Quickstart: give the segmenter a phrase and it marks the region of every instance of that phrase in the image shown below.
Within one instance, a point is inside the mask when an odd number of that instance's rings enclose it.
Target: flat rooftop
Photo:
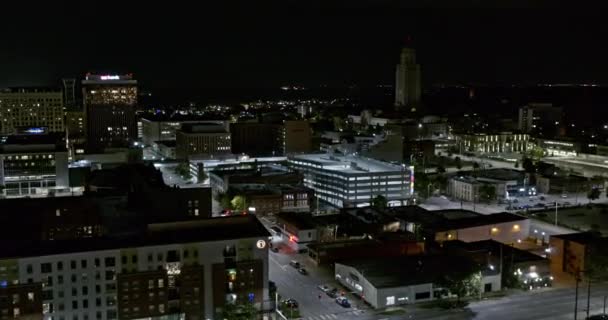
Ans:
[[[106,237],[98,238],[44,241],[37,240],[0,240],[0,259],[46,256],[50,255],[97,251],[160,245],[217,241],[250,238],[266,238],[271,236],[255,215],[229,217],[215,218],[201,220],[155,224],[150,224],[145,232],[131,234],[125,237],[115,238]]]
[[[402,206],[400,207],[389,207],[386,211],[387,215],[409,222],[421,223],[427,228],[437,231],[445,231],[457,229],[463,229],[487,225],[510,222],[527,220],[527,218],[519,215],[505,212],[486,215],[467,210],[457,209],[440,210],[430,211],[417,206]]]
[[[578,233],[565,234],[557,235],[552,235],[551,237],[583,244],[588,244],[588,243],[601,241],[604,242],[608,242],[608,238],[603,238],[596,235],[590,232],[580,232]]]
[[[458,218],[443,218],[441,222],[436,224],[433,228],[436,231],[446,231],[450,230],[471,228],[481,226],[527,220],[528,218],[515,214],[504,212],[486,215],[476,214],[475,216],[471,216]],[[443,215],[453,210],[443,210],[442,216]],[[433,212],[441,212],[441,211],[430,211]],[[455,210],[459,212],[463,210]]]
[[[321,167],[322,169],[345,173],[363,173],[370,172],[374,173],[391,172],[399,172],[405,169],[402,166],[358,156],[331,154],[304,154],[291,156],[288,159],[292,162],[305,162],[314,166]]]
[[[441,276],[446,275],[467,272],[474,269],[476,264],[473,260],[465,256],[431,255],[420,255],[395,258],[388,258],[342,261],[337,263],[349,266],[355,269],[361,274],[376,288],[390,288],[437,282]]]

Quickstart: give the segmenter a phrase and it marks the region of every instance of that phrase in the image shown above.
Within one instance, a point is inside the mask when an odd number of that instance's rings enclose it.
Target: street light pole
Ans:
[[[603,313],[605,316],[606,312],[606,301],[608,297],[608,296],[605,295],[603,301]]]
[[[586,319],[590,318],[589,317],[590,309],[590,302],[591,284],[591,278],[590,280],[588,276],[588,282],[587,299],[587,304],[586,315]]]
[[[577,272],[576,275],[576,280],[575,295],[574,314],[574,320],[577,320],[578,304],[578,292],[580,279],[579,276],[579,272]]]
[[[555,226],[557,226],[558,222],[558,204],[556,200],[555,202]]]

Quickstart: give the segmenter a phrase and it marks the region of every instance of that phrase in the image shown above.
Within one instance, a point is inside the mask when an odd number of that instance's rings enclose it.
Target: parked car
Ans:
[[[341,306],[347,308],[351,306],[350,303],[347,298],[341,296],[336,298],[336,302]]]
[[[326,292],[328,292],[330,289],[330,287],[326,285],[319,285],[318,287],[321,291]]]
[[[289,299],[283,300],[282,303],[286,306],[290,308],[298,308],[298,303],[295,299],[291,298]]]
[[[333,288],[333,289],[326,291],[326,293],[329,297],[334,298],[336,298],[337,297],[339,293],[338,294],[338,290],[337,288]]]
[[[608,320],[608,315],[604,314],[599,314],[597,315],[593,315],[586,318],[586,320]]]
[[[571,204],[571,203],[567,201],[562,204],[565,206],[570,206]]]
[[[544,196],[540,196],[539,198],[542,202],[543,200],[544,202],[545,198]]]
[[[304,268],[298,268],[298,272],[301,274],[306,275],[308,274],[307,270]]]
[[[280,250],[276,247],[272,247],[271,250],[273,252],[278,253],[279,251]]]
[[[566,198],[569,196],[566,194],[562,194],[561,196],[562,198]]]
[[[299,269],[301,266],[299,262],[294,260],[291,260],[289,264],[294,267],[294,268]]]

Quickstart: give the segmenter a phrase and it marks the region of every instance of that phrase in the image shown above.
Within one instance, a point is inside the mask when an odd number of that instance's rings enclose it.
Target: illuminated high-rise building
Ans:
[[[416,63],[416,53],[414,49],[405,47],[402,50],[400,57],[400,62],[396,67],[395,99],[395,106],[402,108],[407,108],[413,111],[416,109],[420,101],[421,93],[421,76],[420,65]]]
[[[135,114],[137,102],[137,81],[133,79],[132,75],[96,75],[88,74],[82,82],[85,111],[87,138],[88,149],[97,150],[109,147],[123,147],[128,146],[129,141],[137,137],[137,123]]]
[[[41,88],[16,88],[12,89],[0,90],[0,135],[16,134],[17,128],[29,126],[46,127],[49,132],[64,132],[63,99],[63,95],[61,91],[57,89]]]
[[[71,111],[77,108],[76,101],[76,79],[70,78],[64,78],[66,79],[62,79],[64,95],[64,102],[65,108],[69,111]]]

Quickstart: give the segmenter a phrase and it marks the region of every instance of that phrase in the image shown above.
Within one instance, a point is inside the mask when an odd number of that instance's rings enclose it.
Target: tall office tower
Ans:
[[[416,54],[414,49],[410,48],[403,48],[400,57],[400,62],[396,67],[395,99],[395,106],[402,108],[409,108],[411,111],[415,111],[420,101],[421,89],[420,65],[416,63]]]
[[[554,106],[550,103],[530,103],[527,105],[519,108],[518,124],[519,130],[525,133],[530,133],[531,135],[549,137],[558,135],[559,129],[561,125],[563,116],[563,108]]]
[[[63,85],[64,101],[64,105],[67,110],[70,111],[74,110],[77,106],[76,105],[76,91],[75,87],[76,79],[70,78],[68,79],[62,79]]]
[[[56,89],[40,88],[15,88],[0,91],[0,134],[13,134],[17,132],[17,128],[30,126],[45,127],[51,132],[64,132],[63,95],[61,91]]]
[[[132,74],[122,75],[97,75],[87,74],[86,78],[82,81],[86,123],[88,149],[97,151],[107,147],[123,147],[128,146],[129,141],[137,137],[136,107],[137,103],[137,81],[133,79]]]

